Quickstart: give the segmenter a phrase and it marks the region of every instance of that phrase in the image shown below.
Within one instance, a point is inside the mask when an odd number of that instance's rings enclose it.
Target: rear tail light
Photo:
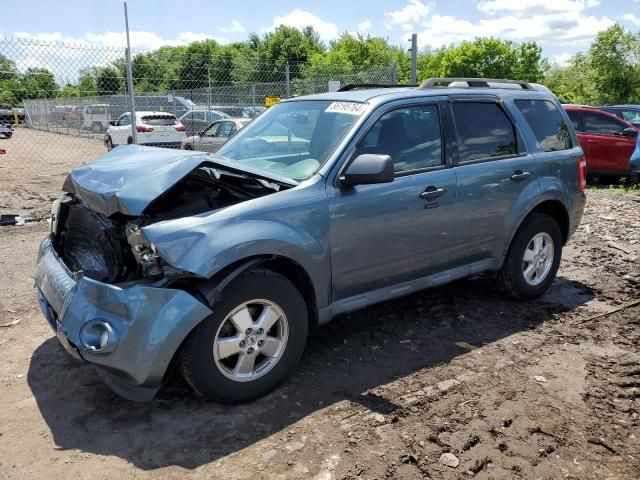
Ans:
[[[186,127],[184,125],[180,124],[180,125],[176,127],[176,131],[181,132],[182,132],[186,131]]]
[[[578,174],[578,185],[581,192],[585,190],[586,186],[587,170],[586,160],[584,156],[578,158],[577,162]]]
[[[137,132],[141,133],[152,132],[153,130],[153,128],[144,126],[142,125],[137,125],[136,128]]]

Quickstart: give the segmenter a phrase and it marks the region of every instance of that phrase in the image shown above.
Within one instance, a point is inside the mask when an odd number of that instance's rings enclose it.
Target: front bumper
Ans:
[[[87,361],[96,367],[100,377],[117,393],[126,398],[138,401],[150,400],[158,390],[167,369],[176,351],[193,327],[212,313],[210,309],[185,291],[175,289],[155,287],[140,283],[116,285],[105,284],[85,277],[76,278],[67,268],[55,252],[50,237],[41,243],[35,273],[35,282],[39,303],[46,318],[67,351],[77,358]],[[108,353],[92,351],[85,346],[80,334],[84,326],[97,320],[107,323],[111,328],[109,339],[110,348]]]

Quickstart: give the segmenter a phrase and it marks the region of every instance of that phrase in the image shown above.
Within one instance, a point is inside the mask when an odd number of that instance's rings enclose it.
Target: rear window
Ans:
[[[148,125],[157,126],[168,126],[177,125],[178,121],[175,116],[159,115],[155,115],[151,116],[142,116],[142,122]]]
[[[493,157],[517,154],[517,146],[515,133],[513,125],[502,109],[494,102],[454,102],[452,107],[458,139],[459,162],[466,162]]]
[[[522,99],[514,101],[517,107],[523,115],[534,133],[542,149],[547,152],[569,149],[573,147],[567,124],[557,108],[551,101],[545,100],[528,100]]]

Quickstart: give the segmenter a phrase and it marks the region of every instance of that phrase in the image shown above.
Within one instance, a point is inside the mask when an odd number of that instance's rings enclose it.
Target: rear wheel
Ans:
[[[100,123],[96,122],[94,122],[91,129],[93,133],[98,134],[102,132],[102,126]]]
[[[505,294],[520,300],[529,300],[537,298],[545,292],[554,280],[561,260],[562,244],[562,234],[556,221],[547,215],[534,213],[529,216],[521,226],[513,239],[503,265],[498,274],[498,285]]]
[[[305,302],[297,289],[286,278],[266,270],[251,270],[230,284],[223,292],[220,300],[212,306],[213,314],[202,322],[192,333],[182,353],[181,363],[183,376],[196,392],[207,399],[234,404],[254,399],[268,393],[289,375],[301,357],[305,346],[308,329],[308,316]]]

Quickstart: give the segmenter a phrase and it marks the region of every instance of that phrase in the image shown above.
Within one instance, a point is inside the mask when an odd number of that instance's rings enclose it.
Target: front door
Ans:
[[[373,290],[395,285],[434,273],[446,267],[451,233],[451,222],[456,195],[456,180],[454,170],[445,164],[440,106],[436,103],[423,103],[389,110],[374,123],[357,146],[351,158],[364,153],[387,154],[394,160],[396,176],[393,182],[387,184],[365,185],[342,189],[330,185],[328,189],[331,229],[331,254],[334,300],[339,300]]]
[[[593,173],[628,173],[630,157],[635,148],[636,142],[635,137],[623,135],[624,130],[630,126],[612,115],[594,111],[583,111],[584,133],[583,135],[586,141],[586,157],[588,172]]]

